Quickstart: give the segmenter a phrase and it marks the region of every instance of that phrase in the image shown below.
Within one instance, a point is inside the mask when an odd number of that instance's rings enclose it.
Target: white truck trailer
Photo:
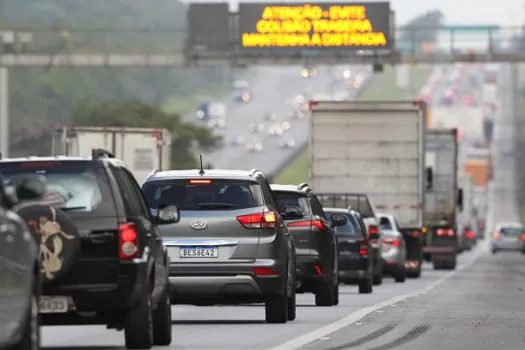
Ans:
[[[108,150],[117,158],[126,163],[130,170],[140,184],[153,170],[169,170],[171,165],[171,145],[172,135],[167,129],[151,128],[116,127],[102,127],[78,126],[76,127],[63,127],[57,130],[54,136],[51,153],[55,156],[60,155],[84,157],[90,157],[93,148],[102,148]]]
[[[309,183],[317,194],[346,196],[359,193],[369,196],[379,211],[392,213],[396,217],[407,244],[406,272],[408,277],[419,277],[421,273],[422,249],[422,236],[424,205],[425,183],[428,179],[425,169],[425,153],[426,103],[417,101],[311,101],[309,152],[310,167],[309,174]]]

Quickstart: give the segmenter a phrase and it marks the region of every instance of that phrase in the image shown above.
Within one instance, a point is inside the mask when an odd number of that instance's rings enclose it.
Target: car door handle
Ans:
[[[88,238],[89,236],[89,239],[92,243],[99,244],[107,242],[107,241],[115,239],[115,234],[111,232],[98,232],[94,233],[89,233]]]

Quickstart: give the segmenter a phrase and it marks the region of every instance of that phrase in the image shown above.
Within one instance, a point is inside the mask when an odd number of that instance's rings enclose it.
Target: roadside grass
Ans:
[[[419,91],[427,81],[432,69],[430,66],[419,66],[411,68],[409,79],[409,86],[406,88],[399,88],[396,84],[396,71],[395,67],[385,67],[384,71],[373,75],[368,84],[357,100],[391,100],[414,99],[419,93]],[[288,167],[287,167],[276,176],[275,183],[284,184],[298,184],[308,181],[308,169],[309,165],[308,150],[305,149],[295,157]]]

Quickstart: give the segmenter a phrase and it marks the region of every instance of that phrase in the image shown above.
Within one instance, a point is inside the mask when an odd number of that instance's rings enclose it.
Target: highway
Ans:
[[[237,350],[255,349],[268,350],[292,350],[296,349],[339,350],[351,349],[380,350],[396,349],[415,350],[461,349],[466,350],[492,349],[521,350],[525,341],[525,307],[523,303],[525,272],[524,256],[518,253],[489,255],[488,240],[478,244],[474,250],[460,255],[458,269],[452,272],[431,270],[429,265],[425,265],[422,277],[399,285],[388,279],[370,295],[358,295],[356,286],[341,286],[340,305],[335,307],[314,307],[312,295],[298,295],[298,308],[296,321],[281,325],[266,324],[263,320],[264,311],[262,306],[212,307],[173,306],[173,342],[171,347],[154,349]],[[42,333],[44,349],[97,349],[123,349],[124,334],[100,327],[44,327]],[[514,190],[514,157],[496,157],[496,176],[490,188],[489,200],[490,206],[487,219],[488,237],[497,221],[519,221]],[[513,140],[513,109],[509,67],[503,70],[504,83],[502,107],[496,121],[494,150],[497,155],[501,146]]]
[[[313,78],[303,78],[300,73],[301,67],[263,67],[252,70],[246,80],[250,80],[253,100],[245,104],[235,103],[231,94],[227,95],[221,102],[225,102],[227,109],[226,128],[216,130],[217,134],[222,135],[225,142],[224,147],[205,155],[206,162],[211,162],[215,168],[238,169],[248,169],[257,168],[267,174],[273,174],[290,156],[294,149],[281,149],[278,144],[280,137],[267,135],[266,131],[260,134],[249,132],[250,123],[264,123],[266,128],[276,122],[265,121],[265,115],[270,112],[277,114],[279,123],[287,121],[291,123],[290,129],[284,132],[283,140],[294,140],[297,146],[303,145],[307,141],[308,131],[308,119],[291,120],[285,117],[294,110],[294,99],[299,94],[312,96],[318,93],[337,93],[344,90],[344,85],[332,77],[327,67],[318,67],[318,76]],[[251,141],[261,142],[264,147],[260,153],[248,153],[242,144],[235,146],[230,143],[231,138],[241,136],[246,142]],[[363,67],[358,67],[352,70],[353,74],[364,73],[368,71]],[[350,91],[351,98],[359,91],[355,89]]]

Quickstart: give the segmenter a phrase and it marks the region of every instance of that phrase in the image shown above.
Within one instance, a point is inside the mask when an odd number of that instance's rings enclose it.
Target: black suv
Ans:
[[[105,150],[93,149],[91,158],[57,157],[37,157],[0,160],[0,170],[8,184],[30,183],[29,189],[18,195],[22,205],[16,210],[40,240],[40,271],[43,286],[39,304],[42,325],[71,325],[104,324],[108,327],[125,331],[125,340],[127,349],[148,349],[155,345],[169,345],[171,341],[171,305],[167,286],[169,259],[163,246],[161,237],[152,219],[137,182],[124,163]]]
[[[12,211],[16,201],[14,191],[7,193],[2,178],[0,177],[0,306],[0,348],[11,350],[29,350],[40,349],[38,310],[38,300],[40,287],[39,279],[38,246],[26,224],[21,218]]]
[[[334,214],[346,215],[347,219],[347,223],[343,226],[335,227],[335,231],[338,240],[339,254],[339,281],[343,283],[351,283],[357,281],[359,288],[359,294],[365,294],[372,293],[373,287],[373,272],[374,262],[371,245],[367,232],[366,226],[360,214],[356,211],[351,209],[333,208],[325,208],[324,209],[327,214],[331,216]]]
[[[176,217],[178,221],[159,226],[172,263],[169,276],[171,294],[176,303],[199,305],[256,303],[265,302],[265,320],[270,323],[283,323],[294,320],[296,316],[295,285],[295,244],[283,221],[289,213],[280,213],[269,185],[264,175],[256,169],[249,171],[225,170],[200,170],[159,171],[146,179],[142,189],[150,209],[159,219]]]
[[[281,213],[287,213],[286,223],[295,241],[297,254],[298,284],[297,293],[311,292],[315,294],[315,305],[320,306],[329,306],[338,305],[339,301],[338,272],[338,256],[337,239],[332,228],[346,224],[346,217],[335,213],[329,222],[320,203],[308,184],[292,185],[284,185],[272,184],[271,188],[276,199]]]

